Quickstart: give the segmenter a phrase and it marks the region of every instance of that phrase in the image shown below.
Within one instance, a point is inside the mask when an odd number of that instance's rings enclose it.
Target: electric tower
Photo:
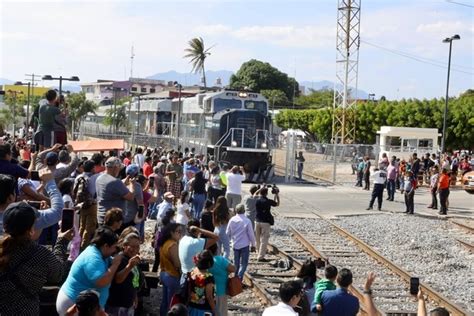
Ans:
[[[355,142],[356,121],[355,110],[357,99],[356,93],[358,84],[358,67],[360,36],[360,10],[361,0],[338,0],[337,28],[336,51],[336,80],[334,88],[333,118],[332,131],[332,144],[346,144]],[[354,91],[351,90],[350,86],[354,87]]]

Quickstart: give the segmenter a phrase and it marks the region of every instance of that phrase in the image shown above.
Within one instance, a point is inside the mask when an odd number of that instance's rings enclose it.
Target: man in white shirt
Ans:
[[[265,309],[262,316],[296,316],[299,314],[292,309],[297,306],[304,293],[301,281],[292,280],[281,284],[279,291],[280,299],[283,301],[274,306]]]
[[[372,194],[369,206],[366,210],[372,210],[375,200],[376,198],[378,201],[378,210],[381,211],[383,199],[383,193],[385,185],[387,178],[387,173],[384,169],[380,169],[376,168],[374,173],[372,176],[374,179],[374,185]]]
[[[240,203],[242,198],[241,195],[241,191],[242,183],[245,179],[245,175],[243,173],[243,167],[233,166],[231,170],[227,175],[227,190],[225,196],[227,200],[227,204],[230,209],[235,209],[236,205]]]
[[[234,263],[236,267],[236,273],[242,281],[243,277],[248,265],[250,249],[249,248],[251,245],[253,252],[255,249],[256,241],[254,232],[251,221],[245,216],[245,206],[239,203],[236,207],[236,215],[231,218],[227,226],[226,233],[232,240],[234,255]]]
[[[140,167],[138,168],[143,168],[144,162],[145,162],[145,158],[143,154],[143,149],[140,147],[138,147],[136,153],[134,157],[134,163]]]

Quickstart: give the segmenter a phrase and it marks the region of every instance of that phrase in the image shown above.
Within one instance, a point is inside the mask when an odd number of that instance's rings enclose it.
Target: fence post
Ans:
[[[333,175],[332,180],[335,184],[336,180],[336,176],[337,160],[337,143],[333,143]]]

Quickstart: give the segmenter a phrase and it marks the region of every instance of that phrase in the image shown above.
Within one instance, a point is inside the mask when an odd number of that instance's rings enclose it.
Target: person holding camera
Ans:
[[[37,170],[42,168],[47,167],[53,172],[54,178],[57,184],[62,180],[69,177],[76,169],[79,164],[80,160],[74,152],[73,147],[69,144],[64,146],[58,143],[51,148],[43,151],[39,153],[35,161]],[[59,163],[59,157],[58,153],[60,151],[69,153],[70,157],[70,162],[65,166],[60,168],[56,168]]]
[[[274,223],[274,219],[271,213],[271,207],[276,207],[280,205],[279,191],[277,187],[273,185],[272,190],[273,195],[274,193],[274,200],[267,198],[268,192],[268,187],[263,187],[260,191],[260,196],[256,202],[256,242],[258,254],[257,261],[262,262],[269,261],[265,257],[267,247],[270,235],[270,228]]]
[[[245,179],[244,171],[243,167],[233,166],[231,170],[227,175],[227,190],[225,196],[227,200],[227,204],[230,210],[231,208],[233,211],[237,204],[241,203],[242,195],[241,197],[242,190],[241,192],[242,183]]]

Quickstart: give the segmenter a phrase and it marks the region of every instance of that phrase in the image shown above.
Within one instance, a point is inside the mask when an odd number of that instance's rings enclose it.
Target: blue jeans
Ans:
[[[199,219],[206,200],[206,194],[195,194],[193,195],[192,208],[193,216],[195,219]]]
[[[250,250],[248,245],[247,247],[246,247],[239,249],[235,249],[234,247],[234,261],[236,268],[236,272],[240,279],[243,280],[243,277],[248,265]]]
[[[387,185],[388,199],[392,200],[394,199],[395,189],[396,191],[395,184],[395,179],[390,179],[387,181]]]
[[[217,227],[215,227],[214,233],[218,235],[219,236],[218,247],[218,254],[223,256],[227,259],[229,259],[230,253],[230,243],[229,238],[226,233],[227,225],[228,224],[224,224]]]
[[[168,312],[170,303],[173,296],[177,291],[179,288],[180,283],[180,279],[178,277],[174,277],[169,274],[166,272],[161,272],[160,275],[160,279],[163,285],[163,291],[161,304],[160,309],[160,316],[166,316]]]

